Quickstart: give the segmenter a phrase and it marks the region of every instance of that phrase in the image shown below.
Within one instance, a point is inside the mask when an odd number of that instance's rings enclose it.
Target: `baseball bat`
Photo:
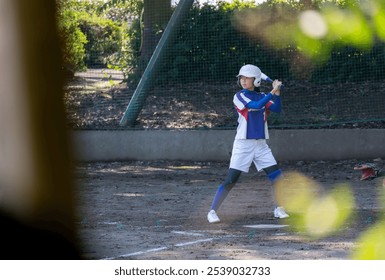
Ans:
[[[261,72],[261,76],[262,80],[267,81],[271,83],[273,82],[273,80],[269,78],[266,74],[262,73]],[[280,89],[284,89],[284,85],[282,84],[281,83]]]

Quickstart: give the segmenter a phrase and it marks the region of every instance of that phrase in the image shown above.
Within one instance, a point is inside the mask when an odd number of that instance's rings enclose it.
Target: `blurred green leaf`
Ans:
[[[327,37],[328,40],[333,41],[340,44],[350,45],[361,48],[370,48],[373,44],[373,33],[371,28],[369,24],[365,18],[361,10],[355,8],[347,9],[342,9],[338,7],[329,7],[321,11],[328,25],[328,29],[329,31]]]
[[[385,260],[385,221],[383,221],[373,226],[361,235],[357,241],[358,247],[353,251],[352,256],[351,254],[352,259],[365,260]]]

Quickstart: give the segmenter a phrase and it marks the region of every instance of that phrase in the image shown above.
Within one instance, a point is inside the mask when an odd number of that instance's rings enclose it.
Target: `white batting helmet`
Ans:
[[[239,79],[239,76],[243,76],[251,78],[251,77],[255,78],[254,82],[254,86],[257,87],[259,87],[261,82],[261,76],[262,72],[261,71],[257,66],[249,64],[242,66],[240,70],[239,69],[239,73],[237,76]]]

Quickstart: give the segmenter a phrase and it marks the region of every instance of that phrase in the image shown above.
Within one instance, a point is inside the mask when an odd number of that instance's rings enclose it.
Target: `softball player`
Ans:
[[[243,89],[234,95],[233,102],[238,113],[238,124],[237,131],[234,142],[230,164],[226,179],[218,188],[213,201],[211,209],[207,216],[209,223],[215,223],[220,222],[216,212],[232,188],[233,188],[240,176],[241,172],[248,172],[253,162],[258,171],[264,170],[271,182],[274,183],[281,177],[282,173],[278,167],[275,159],[266,141],[269,137],[266,119],[270,111],[279,113],[281,111],[280,88],[281,82],[276,79],[273,83],[273,88],[270,93],[266,94],[259,91],[261,80],[261,70],[256,66],[248,64],[243,66],[240,70],[238,76],[238,83]],[[283,207],[278,207],[276,204],[273,213],[275,218],[285,218],[289,217]]]

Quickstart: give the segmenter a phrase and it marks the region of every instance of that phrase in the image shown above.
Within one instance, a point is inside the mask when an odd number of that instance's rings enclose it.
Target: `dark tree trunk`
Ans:
[[[143,21],[143,37],[141,49],[140,66],[140,72],[142,73],[156,47],[156,46],[164,31],[170,18],[172,13],[171,6],[171,0],[144,0]]]

